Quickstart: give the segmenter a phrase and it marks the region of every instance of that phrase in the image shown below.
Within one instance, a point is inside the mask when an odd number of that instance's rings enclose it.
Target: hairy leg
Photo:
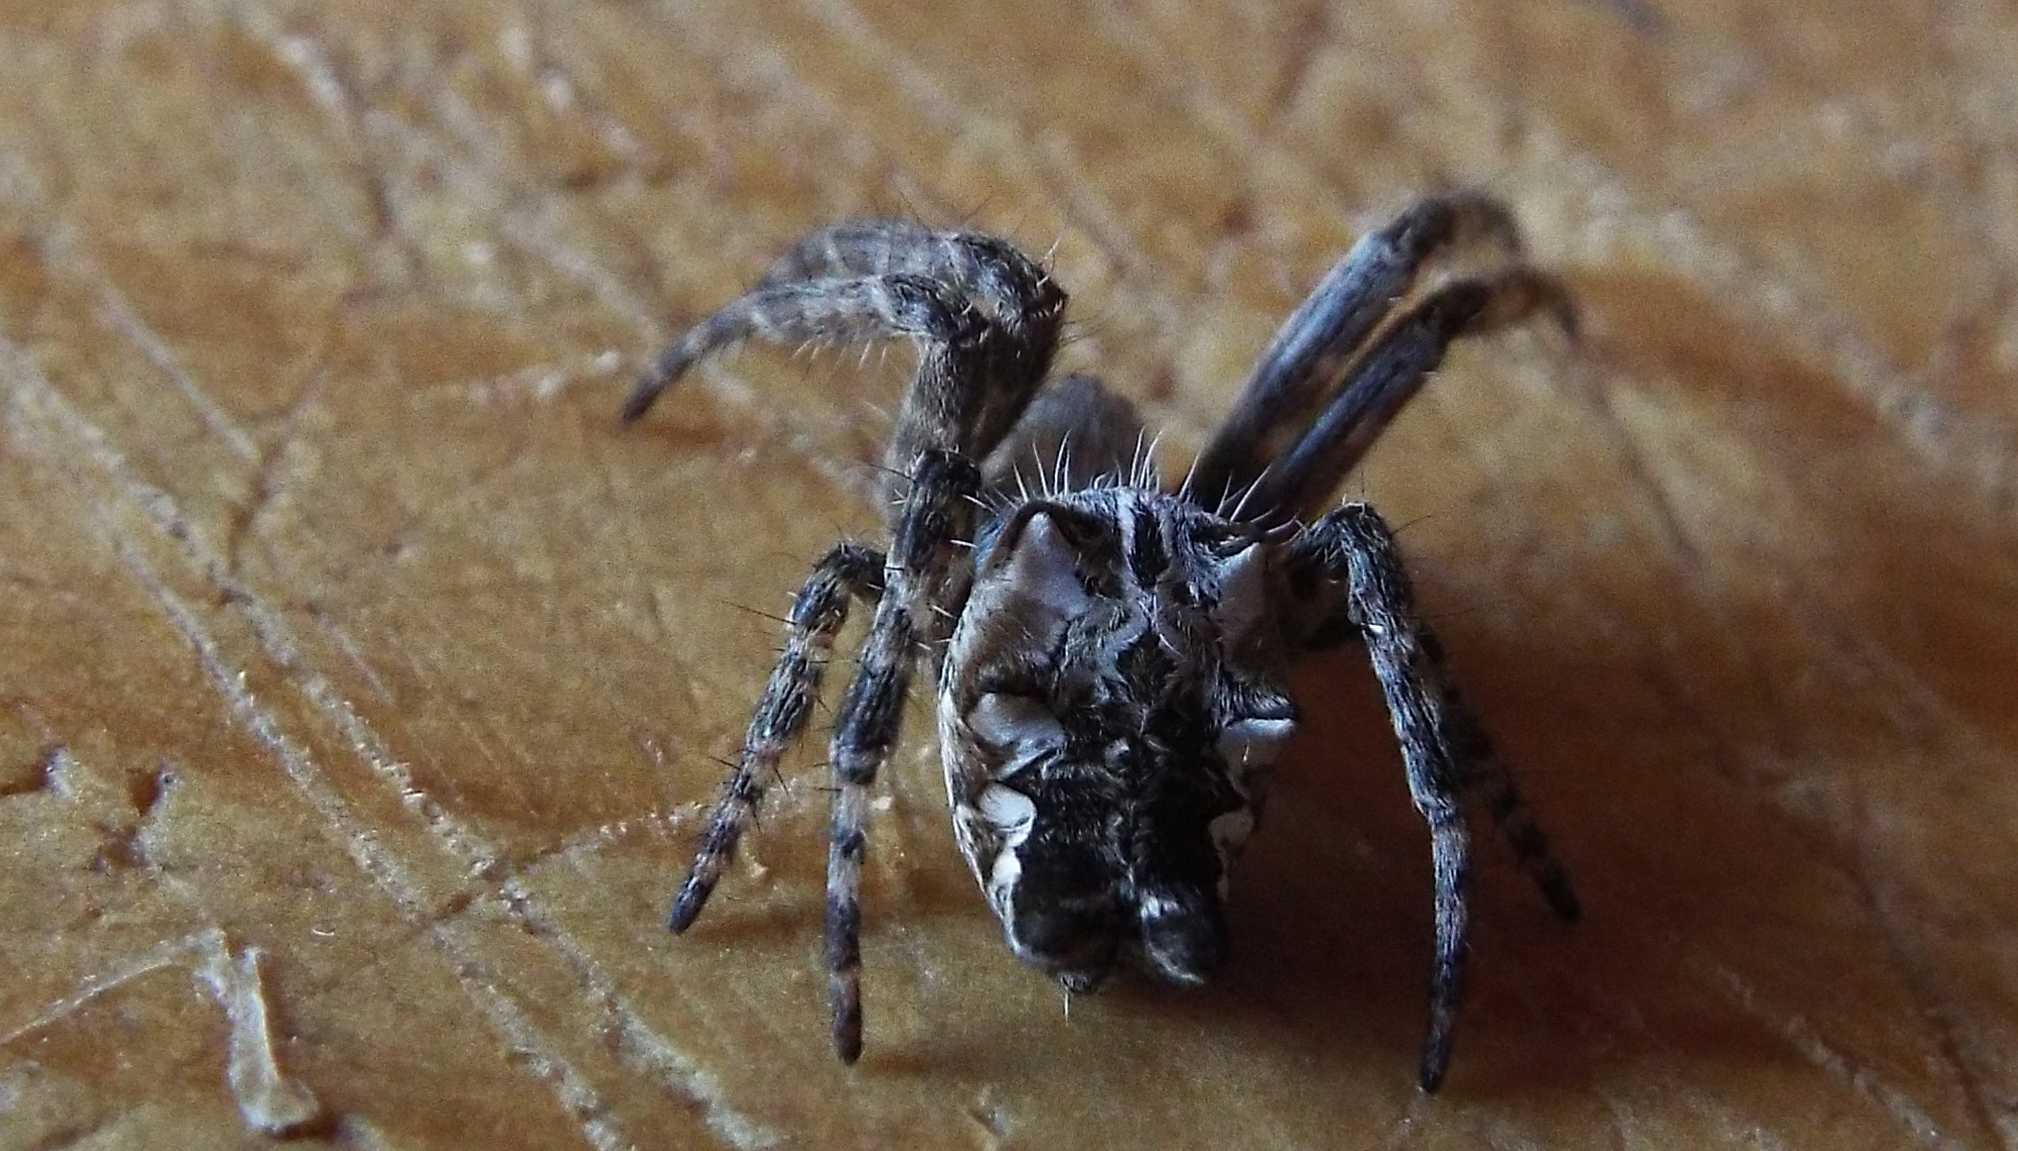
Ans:
[[[1450,756],[1459,771],[1467,798],[1475,798],[1485,807],[1521,866],[1554,912],[1563,920],[1573,922],[1581,917],[1581,905],[1565,869],[1555,857],[1547,837],[1537,823],[1508,768],[1499,757],[1485,729],[1445,670],[1442,645],[1426,622],[1418,622],[1419,640],[1433,667],[1442,678]]]
[[[918,266],[915,255],[932,247],[933,231],[922,223],[909,219],[872,218],[844,221],[806,234],[775,260],[758,282],[758,288],[823,279],[885,274],[900,271],[931,275],[931,268]]]
[[[655,358],[624,406],[625,419],[638,419],[692,364],[711,352],[752,337],[776,343],[844,343],[896,336],[910,336],[922,342],[920,370],[902,409],[886,463],[906,475],[921,450],[932,446],[981,458],[1015,422],[1050,366],[1068,297],[1042,268],[1006,241],[972,233],[936,233],[902,221],[867,221],[841,225],[810,234],[776,262],[757,287],[699,323]]]
[[[1567,876],[1521,798],[1510,772],[1494,753],[1485,732],[1446,675],[1442,647],[1431,627],[1416,614],[1410,582],[1388,526],[1370,506],[1350,503],[1322,518],[1297,540],[1292,562],[1306,571],[1322,574],[1343,592],[1345,621],[1366,643],[1402,748],[1412,796],[1431,829],[1436,900],[1437,946],[1431,981],[1430,1021],[1420,1069],[1421,1086],[1434,1091],[1448,1066],[1454,1017],[1461,998],[1465,958],[1467,837],[1458,804],[1459,795],[1481,798],[1552,909],[1568,921],[1578,917],[1579,905]],[[1320,640],[1332,629],[1312,620],[1311,640]]]
[[[826,952],[833,1037],[841,1060],[854,1063],[862,1050],[862,1015],[860,993],[860,875],[867,844],[868,791],[899,734],[910,676],[920,645],[936,638],[941,628],[931,608],[953,565],[953,541],[967,536],[973,519],[973,498],[979,487],[979,471],[962,456],[934,450],[923,453],[914,471],[884,574],[885,590],[837,715],[829,754],[835,789],[831,817],[826,914]]]
[[[1336,386],[1357,347],[1410,288],[1423,264],[1442,252],[1484,238],[1511,254],[1519,253],[1518,230],[1510,212],[1499,201],[1478,193],[1458,192],[1419,199],[1385,226],[1362,237],[1283,324],[1255,368],[1231,412],[1200,456],[1191,488],[1206,507],[1256,482],[1265,466],[1295,441],[1315,406]]]
[[[1449,1064],[1455,1016],[1462,998],[1467,946],[1469,836],[1460,805],[1461,772],[1453,759],[1447,691],[1413,606],[1411,587],[1386,525],[1370,507],[1354,503],[1327,515],[1298,541],[1302,561],[1313,563],[1344,590],[1346,613],[1365,641],[1400,744],[1412,798],[1431,834],[1436,942],[1430,984],[1428,1025],[1419,1070],[1419,1083],[1426,1092],[1437,1089]]]
[[[776,261],[759,282],[759,289],[816,280],[911,273],[943,282],[984,305],[1011,338],[1029,345],[1034,355],[1050,340],[1043,327],[1058,321],[1067,297],[1041,266],[1012,245],[996,237],[970,232],[934,232],[915,222],[899,220],[849,221],[809,234]]]
[[[685,931],[701,913],[734,852],[743,829],[752,818],[783,753],[803,731],[818,692],[826,658],[847,616],[850,596],[873,600],[882,593],[883,554],[861,545],[842,542],[819,561],[795,599],[787,625],[786,646],[773,669],[748,728],[737,763],[726,782],[692,866],[672,906],[668,925],[676,933]]]
[[[1452,343],[1463,336],[1486,332],[1522,321],[1539,311],[1549,312],[1572,336],[1576,329],[1575,311],[1565,290],[1555,279],[1530,269],[1514,269],[1491,277],[1457,280],[1437,290],[1399,319],[1359,361],[1350,378],[1300,440],[1256,485],[1247,502],[1257,519],[1274,515],[1286,518],[1325,501],[1424,381],[1440,364]]]

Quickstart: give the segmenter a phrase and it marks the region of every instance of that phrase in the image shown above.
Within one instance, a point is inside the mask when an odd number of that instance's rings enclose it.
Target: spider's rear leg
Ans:
[[[726,782],[692,866],[672,906],[668,924],[673,932],[684,932],[700,914],[735,851],[741,833],[754,814],[784,752],[802,732],[817,697],[826,657],[847,617],[850,596],[872,600],[882,593],[883,554],[852,542],[836,545],[818,562],[795,599],[787,626],[786,645],[771,673],[748,728],[738,762]]]
[[[921,644],[935,639],[943,629],[931,609],[935,592],[944,585],[954,561],[954,541],[968,536],[980,474],[973,464],[958,454],[928,450],[918,459],[884,574],[886,588],[837,713],[829,755],[835,788],[830,829],[826,918],[826,951],[833,1036],[840,1059],[853,1064],[862,1050],[862,1015],[860,993],[860,875],[867,844],[868,791],[899,735],[910,675]]]
[[[918,376],[904,406],[886,463],[906,475],[921,450],[931,446],[982,457],[1016,420],[1050,366],[1063,318],[1067,295],[1036,262],[1002,239],[971,233],[934,233],[907,222],[867,221],[840,225],[813,233],[780,258],[755,288],[696,325],[659,355],[643,375],[622,411],[626,420],[636,419],[695,362],[713,351],[753,336],[773,343],[844,343],[890,336],[911,336],[927,343]]]
[[[1248,501],[1262,516],[1272,512],[1287,517],[1326,499],[1441,362],[1454,340],[1515,324],[1539,312],[1551,315],[1572,338],[1577,330],[1576,312],[1566,289],[1555,278],[1532,269],[1517,268],[1488,277],[1453,281],[1434,292],[1399,319],[1363,356],[1347,382],[1297,444],[1256,483]]]
[[[1467,783],[1484,784],[1491,805],[1528,869],[1558,913],[1574,918],[1577,903],[1565,876],[1524,807],[1503,765],[1491,758],[1481,730],[1444,678],[1439,641],[1415,612],[1411,587],[1390,530],[1375,511],[1364,504],[1348,504],[1315,523],[1296,546],[1306,561],[1318,565],[1345,589],[1347,614],[1366,644],[1403,753],[1412,798],[1431,831],[1435,898],[1436,946],[1431,978],[1429,1022],[1418,1074],[1422,1088],[1434,1092],[1448,1068],[1456,1012],[1462,997],[1466,953],[1469,838],[1459,801]]]
[[[1444,674],[1443,681],[1447,733],[1452,761],[1457,765],[1465,793],[1486,808],[1520,865],[1557,916],[1570,923],[1581,918],[1581,904],[1565,868],[1554,854],[1547,837],[1535,819],[1509,769],[1499,757],[1490,738],[1456,685]],[[1419,623],[1419,639],[1432,665],[1442,674],[1444,665],[1442,645],[1427,623]]]
[[[1268,462],[1293,443],[1315,404],[1336,386],[1353,352],[1414,283],[1419,270],[1439,253],[1482,239],[1516,257],[1520,249],[1518,229],[1510,211],[1500,201],[1477,192],[1455,192],[1418,199],[1382,228],[1362,236],[1282,325],[1254,369],[1234,407],[1201,454],[1191,486],[1207,504],[1254,482]]]

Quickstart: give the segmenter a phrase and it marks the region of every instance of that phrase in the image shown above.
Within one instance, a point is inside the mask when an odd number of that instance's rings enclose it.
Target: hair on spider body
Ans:
[[[1045,384],[1067,299],[1048,272],[1003,240],[894,220],[847,223],[805,237],[748,293],[701,322],[657,358],[622,410],[634,420],[698,358],[751,337],[782,344],[908,336],[920,359],[887,454],[890,549],[840,543],[818,562],[792,606],[783,647],[669,921],[682,932],[699,916],[788,745],[802,733],[836,636],[856,600],[874,613],[834,719],[825,950],[835,1049],[849,1063],[862,1052],[860,869],[868,847],[868,791],[898,737],[910,679],[921,653],[935,677],[940,754],[957,843],[1013,954],[1074,990],[1092,990],[1124,963],[1180,986],[1204,982],[1229,954],[1224,908],[1233,864],[1261,816],[1271,764],[1297,724],[1286,676],[1304,653],[1354,639],[1366,647],[1387,703],[1415,804],[1430,828],[1436,936],[1419,1084],[1434,1091],[1447,1069],[1466,956],[1470,853],[1463,803],[1481,802],[1558,914],[1574,919],[1577,899],[1482,729],[1444,674],[1440,644],[1418,613],[1392,534],[1373,508],[1353,502],[1309,519],[1458,338],[1550,312],[1570,327],[1569,298],[1556,281],[1522,264],[1511,214],[1481,194],[1457,193],[1422,199],[1355,245],[1277,333],[1226,420],[1175,491],[1160,483],[1133,406],[1085,374]],[[1478,239],[1504,254],[1501,271],[1448,281],[1394,315],[1429,260]]]

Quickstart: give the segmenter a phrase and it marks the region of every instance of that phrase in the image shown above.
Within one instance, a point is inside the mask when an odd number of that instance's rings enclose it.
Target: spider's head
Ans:
[[[1274,648],[1266,634],[1268,545],[1169,497],[1124,489],[1084,492],[1012,508],[980,535],[973,588],[949,651],[940,700],[941,737],[960,841],[1015,953],[1075,989],[1091,988],[1124,956],[1172,983],[1199,984],[1228,950],[1223,906],[1228,868],[1253,826],[1263,768],[1293,727],[1294,709],[1272,683]]]

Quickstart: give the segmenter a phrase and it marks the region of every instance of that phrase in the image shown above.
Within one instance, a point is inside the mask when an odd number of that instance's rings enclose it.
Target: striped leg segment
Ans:
[[[1500,758],[1489,737],[1461,693],[1446,675],[1444,681],[1446,719],[1452,761],[1458,766],[1467,797],[1474,797],[1489,813],[1502,836],[1553,912],[1568,923],[1581,918],[1581,905],[1565,869],[1553,853],[1547,837],[1537,823],[1508,768]],[[1427,624],[1418,624],[1421,641],[1433,664],[1442,672],[1443,650]]]
[[[1429,1022],[1420,1063],[1419,1083],[1426,1092],[1436,1090],[1449,1064],[1456,1012],[1461,1002],[1467,952],[1469,837],[1463,818],[1454,768],[1447,753],[1445,701],[1440,673],[1420,640],[1409,583],[1386,525],[1370,507],[1356,504],[1345,506],[1318,523],[1311,534],[1327,541],[1329,562],[1346,590],[1348,611],[1365,640],[1402,751],[1411,796],[1431,832],[1436,940],[1430,985]]]
[[[751,820],[784,752],[802,732],[817,697],[826,658],[846,618],[850,597],[872,600],[881,595],[884,558],[880,552],[857,544],[841,543],[820,560],[795,599],[787,627],[785,647],[773,669],[747,731],[740,756],[725,785],[691,869],[672,906],[668,924],[673,932],[684,932],[697,918],[733,855],[743,829]]]
[[[976,467],[961,455],[929,450],[917,462],[884,575],[885,589],[837,714],[829,755],[835,788],[831,815],[826,902],[826,955],[833,1036],[838,1056],[850,1064],[860,1057],[863,1031],[860,986],[860,880],[867,843],[868,792],[899,734],[911,674],[920,644],[938,638],[938,617],[929,609],[931,591],[940,584],[952,562],[953,540],[966,537],[980,480]]]
[[[910,337],[921,342],[920,369],[904,408],[939,416],[938,443],[959,445],[973,401],[960,381],[972,384],[983,377],[988,319],[954,288],[924,276],[896,274],[813,281],[760,287],[722,307],[682,335],[659,355],[625,404],[622,414],[627,421],[642,417],[662,392],[704,357],[753,337],[771,344],[850,343],[879,338]]]

